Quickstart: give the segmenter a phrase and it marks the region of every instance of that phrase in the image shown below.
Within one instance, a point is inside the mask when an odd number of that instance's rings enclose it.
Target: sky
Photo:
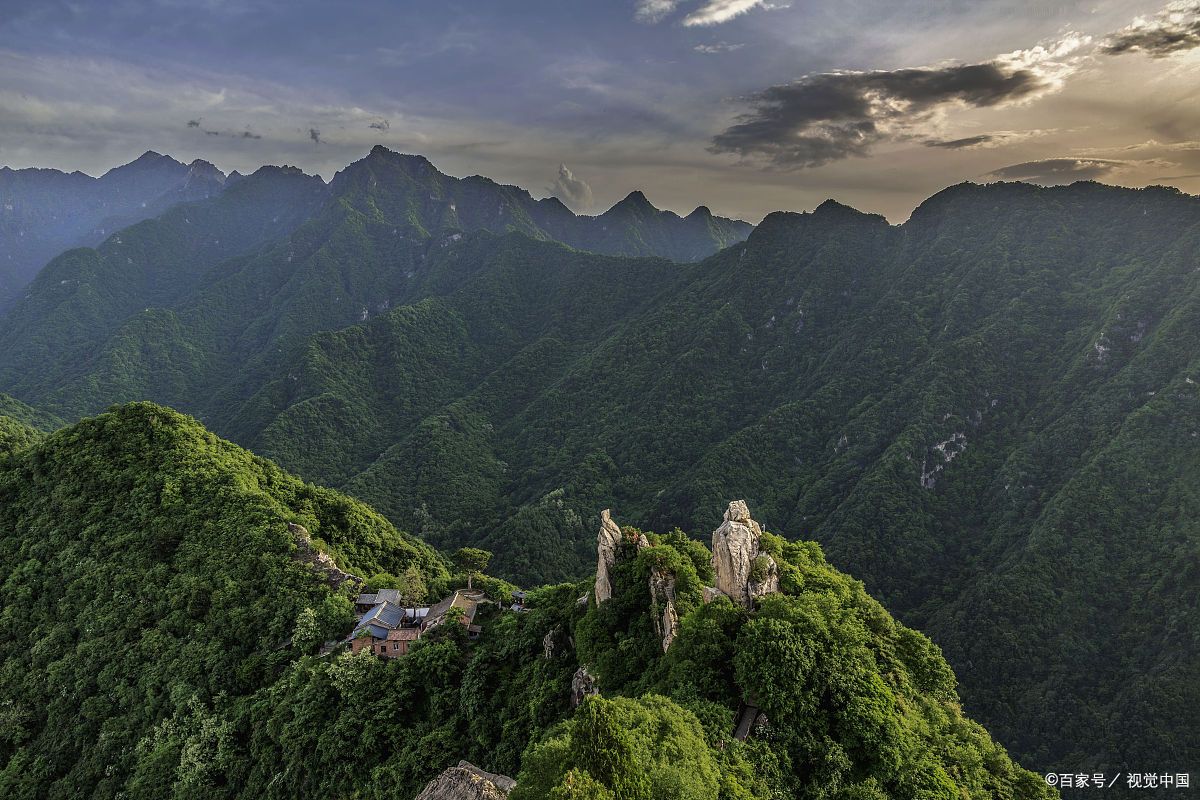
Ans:
[[[426,156],[449,175],[479,174],[559,198],[580,213],[599,213],[636,188],[658,206],[684,213],[703,203],[720,214],[756,222],[772,210],[810,210],[828,197],[901,223],[924,198],[959,181],[1028,180],[1047,184],[1089,179],[1130,186],[1164,184],[1200,194],[1200,0],[645,0],[165,0],[78,2],[0,0],[0,165],[78,170],[95,175],[150,150],[248,172],[263,164],[291,164],[327,178],[377,145]]]

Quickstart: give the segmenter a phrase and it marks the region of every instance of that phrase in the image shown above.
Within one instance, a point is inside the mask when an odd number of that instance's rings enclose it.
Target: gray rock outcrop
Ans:
[[[586,666],[581,666],[573,675],[571,687],[571,702],[572,708],[577,708],[587,696],[599,694],[599,691],[595,684],[595,678],[590,673]]]
[[[715,576],[715,589],[728,596],[741,605],[751,608],[755,597],[779,591],[778,567],[773,558],[760,552],[761,525],[751,518],[748,507],[744,500],[730,502],[721,525],[714,531],[712,539],[712,560]]]
[[[748,594],[752,599],[779,592],[779,571],[777,563],[771,555],[764,553],[757,556],[752,566],[750,580],[748,584]]]
[[[619,526],[611,519],[610,510],[606,509],[601,512],[601,525],[597,539],[597,565],[594,594],[597,605],[612,597],[612,588],[610,579],[611,569],[617,558],[617,550],[620,544],[622,536]]]
[[[296,560],[308,565],[313,569],[323,574],[325,578],[332,587],[336,589],[348,582],[353,586],[361,587],[365,582],[359,577],[341,570],[330,555],[320,551],[313,546],[310,533],[304,526],[288,522],[287,526],[288,530],[294,537],[297,545]]]
[[[675,595],[676,579],[672,573],[659,570],[657,567],[652,569],[649,578],[649,588],[651,600],[652,618],[656,635],[660,638],[664,654],[668,650],[678,632],[679,621],[675,605]]]
[[[425,787],[415,800],[505,800],[516,784],[512,778],[485,772],[467,761],[460,761],[457,766],[448,768]]]

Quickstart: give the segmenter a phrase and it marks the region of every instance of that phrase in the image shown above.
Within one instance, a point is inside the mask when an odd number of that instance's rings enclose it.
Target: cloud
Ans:
[[[309,136],[313,143],[318,145],[322,143],[320,130],[314,127],[310,127],[308,131]]]
[[[650,24],[657,23],[673,12],[681,0],[637,0],[634,17],[637,21]]]
[[[705,54],[715,54],[736,51],[745,46],[741,43],[730,44],[723,41],[711,44],[699,44],[693,47],[694,51]]]
[[[880,142],[905,140],[921,136],[920,126],[929,127],[955,108],[996,108],[1026,101],[1058,89],[1066,76],[1075,69],[1072,53],[1089,41],[1073,33],[1055,43],[1009,53],[983,63],[887,70],[834,72],[809,75],[791,83],[772,86],[745,99],[753,109],[711,140],[710,152],[733,153],[749,159],[761,159],[780,168],[808,168],[851,157],[867,155]]]
[[[766,6],[766,0],[708,0],[704,5],[684,18],[683,22],[684,26],[706,26],[724,23],[755,8]]]
[[[1005,180],[1017,180],[1045,184],[1060,184],[1083,180],[1094,180],[1120,170],[1133,166],[1137,163],[1123,160],[1089,158],[1052,158],[1014,164],[991,171],[985,176]]]
[[[984,149],[996,148],[1004,145],[1045,135],[1054,131],[1043,129],[1036,129],[1023,131],[995,131],[988,133],[950,139],[926,139],[921,143],[927,147],[953,150]]]
[[[369,128],[381,131],[388,131],[390,127],[390,122],[386,119],[382,119],[371,122],[368,126]]]
[[[974,136],[961,138],[950,140],[928,140],[922,143],[927,147],[931,147],[956,150],[961,149],[969,149],[988,146],[995,143],[997,137],[992,134],[983,134]]]
[[[757,8],[785,8],[789,6],[772,4],[766,0],[704,0],[703,4],[684,17],[681,23],[685,26],[708,26],[721,24]],[[650,24],[658,23],[674,12],[681,4],[683,0],[637,0],[634,17],[639,22]]]
[[[1132,52],[1141,52],[1153,58],[1161,58],[1200,47],[1200,0],[1176,0],[1151,17],[1138,17],[1128,26],[1107,36],[1100,44],[1100,52],[1109,55],[1119,55]]]
[[[263,138],[260,134],[256,134],[248,128],[239,132],[231,131],[223,131],[216,129],[201,129],[205,135],[213,137],[226,137],[257,140]],[[200,128],[200,120],[189,120],[186,127],[191,128]]]
[[[591,187],[586,182],[574,175],[572,171],[563,164],[560,164],[557,178],[547,191],[575,209],[585,210],[591,206],[593,201],[593,195]]]

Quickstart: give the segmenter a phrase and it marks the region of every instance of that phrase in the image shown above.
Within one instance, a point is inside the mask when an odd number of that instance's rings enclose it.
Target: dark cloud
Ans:
[[[1161,58],[1200,47],[1200,0],[1185,0],[1168,4],[1162,11],[1150,18],[1139,18],[1130,25],[1108,36],[1101,42],[1100,52],[1110,55],[1119,55],[1132,52],[1141,52],[1153,58]]]
[[[369,128],[381,131],[387,131],[390,127],[390,122],[386,119],[380,119],[380,120],[370,123]]]
[[[589,184],[576,176],[565,164],[560,164],[557,178],[547,191],[577,210],[585,210],[591,206],[593,201],[593,193]]]
[[[1060,184],[1083,180],[1094,180],[1108,175],[1117,170],[1129,166],[1129,162],[1120,160],[1087,158],[1054,158],[1027,162],[1011,165],[990,172],[985,176],[1005,180],[1018,180],[1046,184]]]
[[[983,134],[974,136],[950,140],[929,140],[922,143],[926,146],[930,147],[948,149],[968,149],[989,144],[995,141],[996,137],[991,134]]]
[[[315,128],[310,128],[308,132],[310,138],[314,144],[321,144],[321,133],[319,129]]]
[[[248,129],[238,132],[205,129],[201,128],[205,135],[215,137],[228,137],[246,139],[262,139],[261,135],[255,133]],[[187,124],[187,128],[200,128],[200,120],[190,120]]]
[[[777,166],[794,168],[815,167],[836,160],[867,155],[874,144],[904,135],[897,129],[928,118],[939,109],[955,104],[979,108],[995,106],[1031,96],[1049,85],[1044,76],[1034,69],[1018,68],[998,62],[883,71],[825,73],[808,76],[792,83],[772,86],[748,98],[753,110],[712,140],[710,151],[765,159]]]

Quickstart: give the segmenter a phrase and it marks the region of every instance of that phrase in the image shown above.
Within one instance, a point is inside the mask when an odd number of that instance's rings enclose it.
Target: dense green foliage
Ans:
[[[231,426],[238,437],[309,476],[330,480],[442,547],[477,544],[495,552],[497,570],[524,583],[552,580],[586,569],[596,507],[626,508],[629,522],[705,534],[729,497],[745,497],[766,523],[823,541],[832,559],[943,647],[959,675],[969,708],[1027,761],[1042,768],[1113,772],[1164,757],[1181,765],[1200,759],[1194,731],[1200,720],[1200,620],[1185,588],[1200,570],[1200,471],[1193,433],[1200,431],[1200,272],[1200,202],[1165,189],[1126,190],[1083,184],[1054,190],[1017,185],[959,186],[930,200],[901,229],[830,203],[809,215],[774,215],[746,242],[694,267],[672,270],[603,268],[574,274],[568,261],[546,280],[538,259],[501,271],[498,258],[431,309],[415,304],[365,326],[320,335],[263,390],[288,406],[265,425],[241,414]],[[365,418],[372,447],[358,456],[345,432]],[[434,320],[460,326],[429,349]],[[472,367],[443,341],[487,357]],[[557,323],[560,308],[582,325]],[[603,290],[587,282],[602,273]]]
[[[573,718],[551,731],[527,754],[514,799],[552,797],[626,800],[779,797],[814,798],[937,798],[1042,797],[1052,795],[1039,777],[1017,768],[980,727],[961,717],[953,674],[936,648],[925,636],[897,624],[857,583],[829,568],[817,544],[766,537],[781,568],[783,594],[767,597],[753,614],[736,607],[726,597],[702,605],[699,593],[708,550],[677,533],[663,538],[650,534],[651,547],[639,551],[628,545],[614,570],[614,597],[599,607],[593,605],[574,627],[578,656],[598,677],[601,691],[630,699],[589,699]],[[664,656],[651,620],[659,615],[646,587],[650,569],[674,577],[681,631]],[[754,703],[768,716],[745,741],[734,739],[735,714],[743,701]]]
[[[37,430],[11,417],[0,416],[0,458],[11,455],[29,446],[40,439],[42,434]]]
[[[139,796],[162,797],[161,764],[170,764],[181,794],[184,787],[203,784],[221,772],[221,746],[229,732],[221,715],[278,676],[298,655],[287,643],[303,610],[316,625],[316,641],[344,632],[352,618],[350,602],[330,592],[322,577],[295,559],[297,545],[286,523],[300,523],[312,531],[315,546],[333,548],[346,568],[362,572],[418,565],[432,582],[444,586],[448,576],[440,559],[424,545],[400,534],[375,513],[355,501],[289,477],[274,466],[212,436],[194,422],[161,408],[145,404],[125,407],[52,434],[0,461],[0,706],[0,797],[116,796],[125,787]]]
[[[829,202],[810,214],[771,214],[749,239],[696,264],[592,255],[544,239],[571,240],[563,211],[482,179],[450,180],[419,159],[378,152],[345,170],[329,187],[330,199],[302,225],[211,266],[178,295],[123,294],[123,262],[137,275],[165,251],[75,251],[56,261],[32,296],[0,323],[0,390],[69,417],[118,401],[149,398],[195,413],[216,430],[305,477],[347,491],[442,550],[474,545],[493,551],[495,572],[527,585],[580,577],[588,571],[596,510],[611,504],[637,525],[706,535],[729,498],[743,496],[770,526],[822,542],[834,564],[855,574],[905,622],[931,635],[957,670],[968,709],[1029,764],[1044,770],[1108,771],[1200,761],[1200,623],[1189,588],[1200,574],[1199,432],[1200,202],[1168,189],[1129,190],[1090,184],[1045,189],[1017,184],[954,187],[926,201],[902,227]],[[185,264],[195,248],[156,227]],[[634,216],[643,203],[634,195],[620,209]],[[81,285],[58,283],[78,267]]]
[[[33,408],[7,395],[0,394],[0,416],[4,416],[28,426],[44,432],[48,432],[63,426],[65,422],[56,416]]]
[[[484,634],[470,641],[459,626],[442,626],[397,660],[341,649],[315,656],[319,642],[350,630],[351,600],[301,559],[290,523],[303,525],[343,568],[366,574],[419,574],[434,595],[446,591],[449,577],[440,558],[355,501],[295,479],[172,411],[135,403],[61,430],[0,460],[0,796],[16,798],[259,798],[344,797],[408,800],[432,777],[461,758],[521,778],[517,798],[567,797],[720,800],[887,797],[1041,798],[1050,792],[959,713],[953,675],[929,640],[895,623],[856,583],[827,566],[817,545],[763,538],[781,565],[785,592],[749,615],[724,599],[703,606],[699,587],[710,576],[707,549],[677,531],[625,549],[613,575],[614,597],[601,607],[577,603],[583,584],[533,590],[521,614],[485,604],[476,618]],[[664,656],[650,622],[656,611],[645,581],[651,569],[674,577],[681,625],[676,643]],[[734,710],[752,697],[771,717],[744,742],[732,738]],[[596,672],[601,692],[571,713],[570,678],[584,661]]]

